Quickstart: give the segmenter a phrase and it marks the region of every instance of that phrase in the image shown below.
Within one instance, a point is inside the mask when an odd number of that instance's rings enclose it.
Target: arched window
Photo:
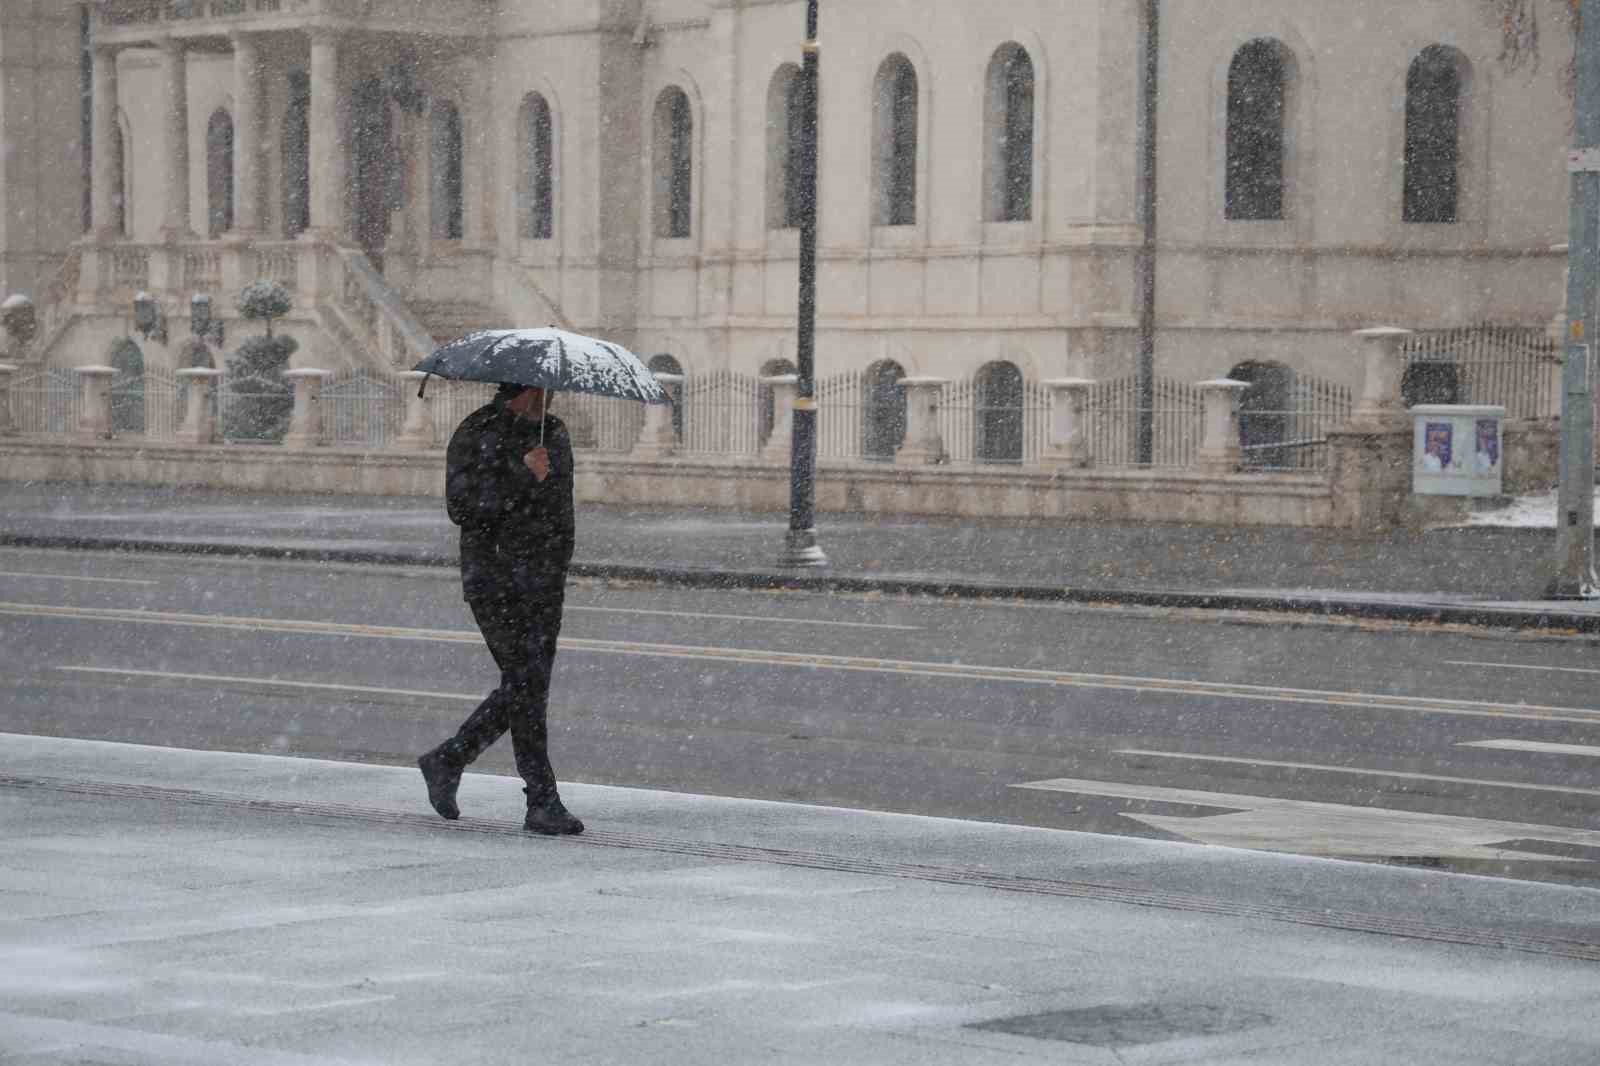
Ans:
[[[775,390],[771,387],[762,383],[759,394],[759,438],[763,445],[769,440],[777,422],[777,415]],[[797,374],[798,368],[791,362],[785,359],[770,360],[762,366],[760,374],[762,378]]]
[[[234,133],[232,118],[225,109],[218,108],[209,118],[206,136],[206,161],[208,224],[209,237],[216,238],[232,229],[234,213],[234,162],[233,155]]]
[[[1292,404],[1294,377],[1291,368],[1278,363],[1248,361],[1231,368],[1226,377],[1247,383],[1251,386],[1241,394],[1239,404],[1239,431],[1244,467],[1282,468],[1294,466],[1293,454],[1282,446],[1294,436],[1292,428],[1297,416]]]
[[[145,395],[145,363],[140,348],[131,338],[121,337],[113,341],[109,361],[116,372],[111,385],[111,411],[112,429],[114,433],[144,434],[146,426]]]
[[[1287,85],[1286,51],[1278,41],[1263,39],[1250,42],[1236,52],[1229,69],[1227,93],[1225,217],[1231,220],[1280,220],[1284,218],[1286,89]]]
[[[903,54],[895,53],[884,61],[877,74],[874,109],[874,157],[873,184],[876,202],[874,216],[875,224],[893,226],[915,224],[917,213],[918,82],[914,67]]]
[[[308,75],[299,69],[288,72],[289,91],[282,132],[283,186],[283,234],[292,239],[310,227],[309,173],[309,122],[310,84]]]
[[[431,236],[436,239],[460,239],[463,235],[463,140],[461,119],[458,108],[450,101],[440,100],[433,105],[431,140]]]
[[[683,385],[681,381],[665,387],[672,404],[672,420],[676,439],[681,442],[684,438]],[[654,373],[672,374],[681,376],[685,373],[678,360],[670,354],[662,353],[652,356],[647,363],[647,368]]]
[[[521,232],[525,238],[548,239],[553,235],[554,194],[553,126],[549,104],[540,93],[529,93],[522,101],[520,116],[521,143],[519,188]]]
[[[1035,80],[1033,63],[1025,49],[1014,43],[999,48],[990,61],[986,82],[985,132],[985,186],[987,190],[986,219],[995,222],[1026,221],[1032,218],[1033,185]]]
[[[1000,361],[987,364],[979,370],[976,379],[976,430],[975,453],[978,461],[992,463],[1020,463],[1023,457],[1024,386],[1021,372],[1012,362]]]
[[[903,368],[893,360],[881,360],[868,367],[863,376],[863,431],[862,454],[865,459],[890,461],[905,440],[907,402],[905,390],[900,381],[905,375]]]
[[[1436,45],[1423,50],[1409,68],[1406,85],[1403,218],[1408,223],[1452,223],[1458,221],[1461,108],[1467,68],[1463,57],[1452,48]]]
[[[804,115],[801,72],[794,64],[784,64],[774,75],[769,87],[767,107],[768,228],[772,229],[799,228],[802,213],[799,152],[802,140]]]
[[[653,207],[655,236],[667,238],[688,238],[691,234],[693,120],[688,97],[682,89],[670,86],[657,97],[654,112],[653,167]]]

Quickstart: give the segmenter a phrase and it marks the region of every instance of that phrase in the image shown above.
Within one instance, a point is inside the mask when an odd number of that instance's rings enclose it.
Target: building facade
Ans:
[[[192,293],[209,292],[226,315],[243,283],[271,277],[296,291],[297,365],[384,370],[409,366],[436,339],[477,326],[558,323],[619,338],[666,370],[752,377],[792,366],[799,249],[793,161],[803,0],[101,0],[7,0],[0,15],[0,122],[6,147],[0,197],[0,288],[34,298],[45,326],[22,361],[62,366],[99,363],[128,328],[132,295],[148,291],[180,319]],[[1512,70],[1502,59],[1501,28],[1477,0],[1165,0],[1158,98],[1156,374],[1183,383],[1271,365],[1347,390],[1360,382],[1347,331],[1380,323],[1427,329],[1485,321],[1538,327],[1558,311],[1567,216],[1568,63],[1563,0],[1545,0],[1543,55]],[[906,374],[973,382],[979,407],[1048,378],[1126,379],[1135,372],[1140,306],[1142,9],[1139,0],[995,0],[989,3],[822,2],[818,377],[862,381],[855,399]],[[178,366],[181,346],[141,343],[147,365]]]

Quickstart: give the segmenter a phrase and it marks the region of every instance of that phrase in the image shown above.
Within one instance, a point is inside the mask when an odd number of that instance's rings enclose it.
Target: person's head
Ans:
[[[528,387],[508,383],[500,385],[500,397],[506,408],[519,417],[534,420],[543,419],[547,402],[547,393],[545,389],[537,387]]]

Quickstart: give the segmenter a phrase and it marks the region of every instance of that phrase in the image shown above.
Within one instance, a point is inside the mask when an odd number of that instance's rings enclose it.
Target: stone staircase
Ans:
[[[512,324],[506,321],[501,313],[489,305],[470,302],[435,300],[409,300],[406,304],[411,312],[437,344],[443,344],[476,330],[498,328],[511,328]]]

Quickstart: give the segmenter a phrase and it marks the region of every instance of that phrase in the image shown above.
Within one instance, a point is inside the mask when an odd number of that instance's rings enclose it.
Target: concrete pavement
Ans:
[[[0,734],[0,894],[7,911],[0,923],[0,1060],[9,1063],[621,1063],[790,1062],[865,1063],[1579,1063],[1600,1059],[1600,891],[1047,830],[572,784],[563,793],[592,829],[577,841],[530,838],[519,831],[517,781],[469,774],[461,792],[467,819],[447,824],[426,811],[418,774],[409,769]],[[1215,880],[1254,886],[1247,891],[1208,892]]]
[[[576,574],[711,587],[786,587],[1265,610],[1600,632],[1600,603],[1540,602],[1550,550],[1549,531],[1469,527],[1365,537],[1329,530],[1133,524],[947,520],[821,515],[822,542],[832,564],[825,572],[797,574],[775,567],[785,529],[782,516],[584,506],[580,511]],[[0,544],[248,554],[319,560],[452,566],[456,557],[456,535],[438,500],[271,495],[143,487],[0,482]]]

